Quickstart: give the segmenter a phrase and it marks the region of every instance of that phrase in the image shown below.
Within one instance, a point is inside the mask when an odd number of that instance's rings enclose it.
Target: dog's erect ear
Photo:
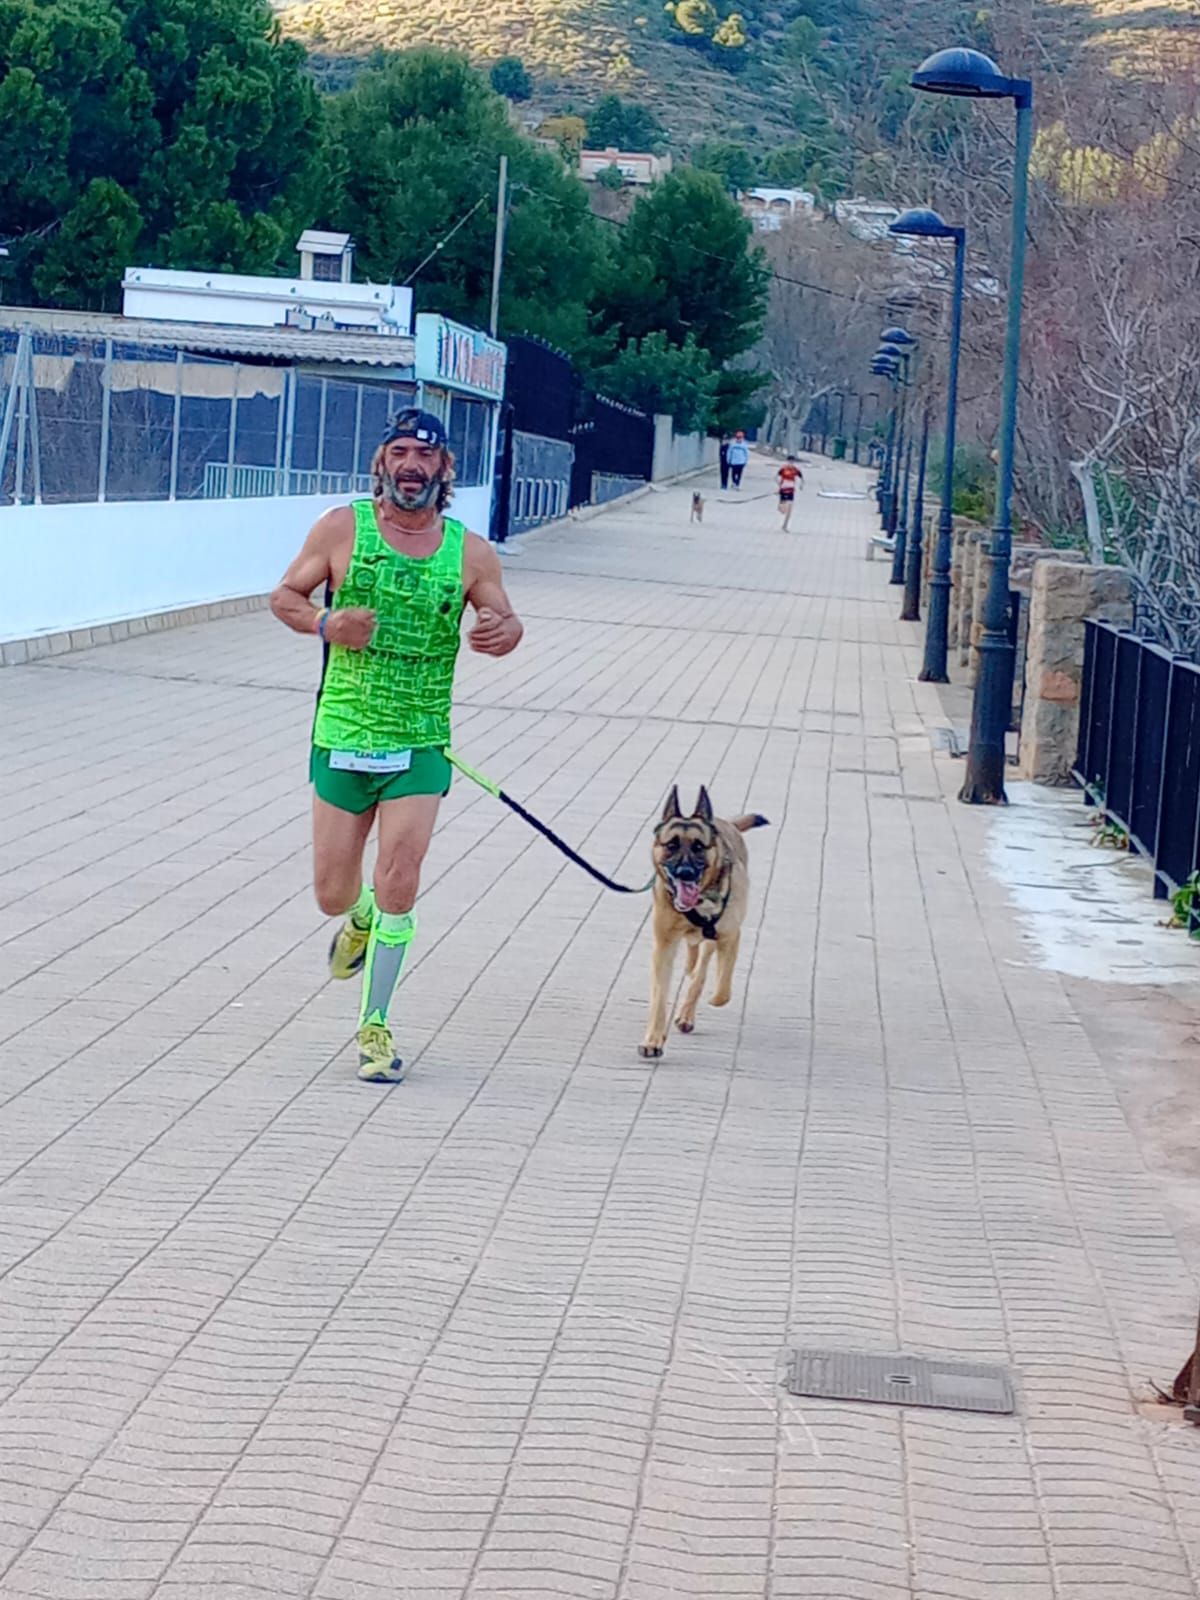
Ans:
[[[661,820],[664,823],[680,818],[682,814],[679,800],[678,785],[672,787],[665,805]]]
[[[711,801],[706,787],[701,786],[693,816],[707,823],[712,823],[714,815]]]

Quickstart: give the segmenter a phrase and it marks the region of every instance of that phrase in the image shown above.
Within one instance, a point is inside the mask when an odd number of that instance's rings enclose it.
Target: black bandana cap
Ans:
[[[444,425],[436,415],[426,411],[410,408],[401,411],[395,416],[381,442],[384,446],[403,438],[413,438],[422,443],[445,449],[447,441]]]

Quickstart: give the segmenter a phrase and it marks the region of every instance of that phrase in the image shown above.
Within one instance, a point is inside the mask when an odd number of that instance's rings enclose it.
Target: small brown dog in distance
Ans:
[[[692,493],[690,521],[694,523],[702,523],[704,514],[704,498],[698,491]]]
[[[694,1031],[696,1010],[714,951],[717,959],[717,981],[710,1003],[718,1008],[729,1003],[748,894],[748,856],[742,833],[768,824],[765,817],[752,813],[729,821],[715,818],[707,790],[702,787],[692,816],[683,816],[675,786],[654,833],[653,947],[649,1022],[639,1055],[648,1059],[662,1057],[668,1031],[668,1015],[676,950],[681,941],[687,943],[688,984],[675,1021],[681,1033]]]

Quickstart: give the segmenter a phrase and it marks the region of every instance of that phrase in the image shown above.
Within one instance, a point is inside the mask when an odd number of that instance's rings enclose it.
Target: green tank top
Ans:
[[[377,628],[371,644],[362,651],[331,645],[318,701],[313,740],[319,748],[376,753],[449,745],[453,681],[464,605],[463,576],[464,525],[445,518],[440,548],[425,558],[399,554],[381,537],[372,500],[355,501],[355,540],[349,568],[333,599],[332,610],[365,606],[377,612]]]

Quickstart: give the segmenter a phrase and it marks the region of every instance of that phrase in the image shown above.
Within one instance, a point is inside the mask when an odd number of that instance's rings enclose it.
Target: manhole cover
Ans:
[[[843,1351],[802,1349],[792,1352],[786,1384],[789,1393],[804,1396],[1009,1415],[1015,1410],[1012,1387],[1003,1367],[930,1359],[904,1355],[873,1355]]]

